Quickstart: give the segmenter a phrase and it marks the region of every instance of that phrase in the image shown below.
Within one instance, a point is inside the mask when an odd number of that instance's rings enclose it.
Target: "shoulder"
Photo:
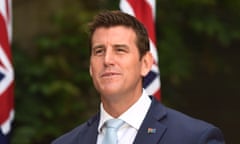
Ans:
[[[163,122],[165,122],[168,128],[167,133],[165,134],[170,135],[178,135],[177,138],[182,141],[190,141],[194,143],[198,143],[205,144],[205,143],[224,144],[224,139],[222,133],[220,129],[214,125],[205,121],[198,119],[192,117],[183,113],[170,108],[165,107],[167,112],[167,116]]]
[[[188,131],[195,131],[199,130],[200,131],[206,129],[212,128],[216,127],[214,125],[202,120],[198,119],[195,118],[190,116],[183,113],[170,108],[166,108],[167,112],[167,116],[165,120],[169,127],[178,128],[183,128]]]
[[[215,126],[214,125],[207,122],[193,117],[189,115],[185,114],[181,112],[166,106],[159,102],[154,98],[153,97],[152,104],[150,110],[151,115],[154,115],[159,121],[160,122],[168,127],[168,129],[172,129],[174,128],[175,130],[182,129],[188,131],[193,131],[204,130],[210,128],[215,128]]]
[[[87,122],[84,123],[80,125],[68,132],[59,137],[52,142],[52,144],[59,144],[70,143],[70,144],[75,142],[76,140],[77,142],[77,137],[83,133],[87,127]]]
[[[158,123],[165,127],[165,132],[163,138],[166,144],[167,143],[176,143],[181,142],[185,144],[190,144],[194,143],[203,144],[209,143],[207,144],[224,144],[224,139],[221,130],[212,124],[211,124],[207,122],[190,116],[181,112],[165,106],[157,101],[153,97],[152,105],[151,105],[149,117],[155,117],[158,121]]]
[[[86,139],[86,138],[90,133],[93,137],[94,133],[97,133],[97,128],[94,128],[98,125],[99,113],[84,123],[76,127],[70,131],[66,133],[54,140],[51,144],[76,144],[77,142],[81,142],[81,140]],[[91,130],[96,130],[96,132],[94,131]]]

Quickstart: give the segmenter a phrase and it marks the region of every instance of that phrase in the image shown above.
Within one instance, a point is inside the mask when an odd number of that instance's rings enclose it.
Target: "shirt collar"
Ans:
[[[98,132],[100,133],[105,122],[110,119],[113,119],[113,117],[107,113],[104,109],[102,102],[100,105],[100,119],[98,127]]]
[[[123,120],[125,122],[131,126],[132,127],[138,130],[140,127],[146,115],[151,104],[151,100],[145,90],[143,89],[141,97],[137,100],[137,102],[132,105],[128,110],[121,115],[120,115],[119,119]],[[105,121],[114,118],[106,112],[103,107],[102,102],[100,105],[100,119],[98,129],[99,132],[101,132],[101,129]]]

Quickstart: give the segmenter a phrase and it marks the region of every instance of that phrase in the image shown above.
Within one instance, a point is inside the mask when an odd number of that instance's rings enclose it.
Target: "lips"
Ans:
[[[120,74],[121,73],[113,72],[105,72],[100,76],[103,77],[110,77],[119,76]]]

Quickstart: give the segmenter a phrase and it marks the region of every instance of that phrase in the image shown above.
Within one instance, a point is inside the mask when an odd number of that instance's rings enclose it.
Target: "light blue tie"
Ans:
[[[117,144],[117,131],[121,126],[122,124],[123,126],[124,121],[123,121],[119,119],[111,119],[105,122],[105,129],[106,129],[102,144]]]

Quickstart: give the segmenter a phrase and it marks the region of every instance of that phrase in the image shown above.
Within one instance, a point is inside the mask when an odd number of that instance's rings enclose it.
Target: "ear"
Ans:
[[[153,57],[150,51],[148,52],[142,57],[141,62],[142,62],[141,69],[141,74],[143,77],[146,76],[151,69],[153,64]]]

